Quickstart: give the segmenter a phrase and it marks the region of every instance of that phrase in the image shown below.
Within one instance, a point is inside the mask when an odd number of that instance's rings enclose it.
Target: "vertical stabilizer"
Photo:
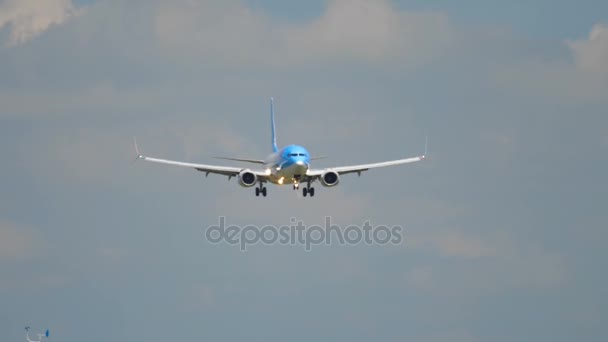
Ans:
[[[273,152],[277,152],[278,148],[276,140],[275,122],[274,111],[274,99],[272,96],[270,99],[271,124],[272,144]]]

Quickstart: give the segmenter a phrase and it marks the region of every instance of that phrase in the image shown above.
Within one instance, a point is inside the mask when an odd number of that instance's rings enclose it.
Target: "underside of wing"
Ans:
[[[150,162],[168,165],[178,166],[182,167],[191,168],[201,172],[208,174],[215,174],[224,175],[229,177],[233,177],[238,175],[242,171],[246,168],[233,167],[229,166],[223,166],[203,164],[182,162],[163,159],[147,157],[143,156],[139,156],[139,160],[140,159]],[[263,178],[267,175],[262,171],[254,171],[248,170],[257,176]]]
[[[311,177],[315,177],[320,176],[324,173],[328,171],[332,171],[341,175],[351,173],[360,173],[371,169],[392,166],[411,163],[421,161],[425,159],[424,155],[420,156],[402,159],[382,162],[366,164],[348,166],[344,166],[334,167],[324,169],[310,170],[308,171],[307,176]]]

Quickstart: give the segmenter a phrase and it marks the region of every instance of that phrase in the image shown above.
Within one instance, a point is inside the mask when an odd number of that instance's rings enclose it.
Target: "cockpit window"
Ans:
[[[304,153],[291,153],[288,155],[292,157],[299,156],[306,156],[306,154]]]

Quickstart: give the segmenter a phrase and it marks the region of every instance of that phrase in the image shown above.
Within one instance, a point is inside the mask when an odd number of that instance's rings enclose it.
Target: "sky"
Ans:
[[[601,341],[607,339],[608,295],[606,274],[608,226],[608,4],[604,1],[461,1],[317,0],[298,2],[271,0],[151,0],[0,0],[0,341],[23,341],[23,327],[50,328],[53,341],[172,341],[191,340],[244,341],[531,341]],[[403,158],[421,153],[428,135],[429,159],[421,163],[343,176],[337,188],[317,186],[315,198],[303,198],[288,187],[269,186],[267,198],[257,198],[233,179],[134,161],[133,135],[146,155],[212,164],[214,155],[262,158],[270,152],[268,97],[275,97],[279,145],[302,144],[314,155],[329,157],[313,163],[318,168]],[[310,225],[323,223],[327,215],[338,225],[401,225],[405,242],[396,246],[315,246],[253,245],[243,252],[237,247],[205,241],[205,230],[221,216],[235,225],[284,225],[294,218]]]

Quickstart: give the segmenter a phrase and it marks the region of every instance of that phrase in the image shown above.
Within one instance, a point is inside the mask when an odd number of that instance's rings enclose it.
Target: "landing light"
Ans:
[[[266,169],[265,172],[266,175],[270,175],[271,173],[271,169]]]
[[[284,181],[284,177],[281,177],[278,181],[279,184],[282,185]]]

